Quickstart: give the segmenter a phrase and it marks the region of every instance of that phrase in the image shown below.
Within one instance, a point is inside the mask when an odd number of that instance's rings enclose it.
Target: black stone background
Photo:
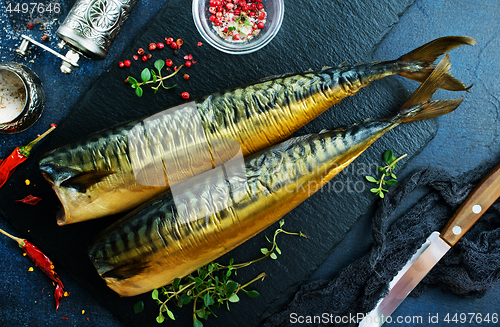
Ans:
[[[152,63],[133,62],[131,69],[119,69],[116,64],[97,81],[48,140],[39,146],[32,159],[0,191],[0,212],[20,231],[29,230],[28,238],[40,246],[53,260],[100,300],[128,326],[149,326],[155,323],[157,308],[148,294],[131,298],[120,298],[106,286],[98,276],[86,255],[87,244],[92,237],[119,216],[62,227],[56,225],[54,218],[60,204],[53,192],[37,171],[37,159],[43,152],[117,123],[137,118],[180,103],[180,92],[188,90],[193,97],[242,84],[268,75],[319,68],[325,65],[334,65],[371,60],[372,51],[412,1],[389,1],[376,3],[361,1],[315,1],[311,2],[287,1],[282,29],[271,43],[256,53],[239,56],[224,54],[205,44],[201,47],[195,46],[201,39],[192,21],[190,9],[183,0],[171,0],[123,54],[121,60],[130,59],[139,47],[147,48],[148,43],[162,41],[164,37],[182,37],[184,41],[180,56],[175,58],[169,48],[155,53],[153,58],[171,58],[178,64],[184,63],[182,56],[191,53],[198,62],[178,75],[190,73],[190,81],[183,81],[179,75],[177,88],[169,91],[161,90],[154,96],[148,89],[141,99],[123,81],[127,75],[139,76],[141,70]],[[240,271],[236,278],[243,283],[264,271],[268,277],[254,286],[262,295],[256,299],[251,300],[242,295],[240,304],[231,305],[231,311],[217,310],[218,319],[211,317],[205,325],[218,325],[222,320],[225,326],[253,326],[281,308],[324,260],[330,252],[363,213],[369,209],[376,198],[367,190],[371,187],[364,179],[363,166],[382,162],[381,154],[390,147],[398,154],[408,153],[407,162],[424,148],[437,131],[437,120],[431,120],[401,126],[390,132],[353,163],[349,172],[343,173],[322,190],[285,217],[287,231],[303,231],[310,238],[282,237],[278,240],[283,253],[277,261],[267,260]],[[394,111],[410,94],[394,78],[375,82],[354,97],[347,99],[300,130],[297,135],[382,116]],[[247,261],[259,256],[261,247],[268,245],[264,235],[272,236],[276,224],[220,259],[221,264],[233,257],[238,261]],[[18,185],[27,178],[35,185],[44,200],[34,208],[13,202],[21,196]],[[173,311],[177,316],[176,325],[189,326],[191,307]],[[147,307],[141,314],[133,314],[132,305],[142,299]],[[344,188],[358,181],[365,186],[365,191],[360,193]],[[401,49],[400,55],[413,49]],[[342,192],[334,192],[343,186]]]

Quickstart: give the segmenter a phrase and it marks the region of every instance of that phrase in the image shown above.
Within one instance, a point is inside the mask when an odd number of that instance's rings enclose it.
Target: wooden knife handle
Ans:
[[[494,169],[489,172],[485,178],[481,180],[478,184],[448,222],[441,233],[441,238],[445,240],[450,246],[454,246],[458,241],[500,196],[500,165],[497,165]]]

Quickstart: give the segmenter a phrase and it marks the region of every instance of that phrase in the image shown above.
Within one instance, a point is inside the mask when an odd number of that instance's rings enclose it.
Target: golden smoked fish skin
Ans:
[[[354,94],[372,81],[397,74],[423,82],[432,71],[433,61],[440,55],[460,45],[476,43],[473,38],[458,36],[451,36],[434,40],[394,61],[376,62],[351,66],[327,67],[322,70],[268,77],[247,85],[209,95],[149,117],[94,134],[85,139],[51,151],[42,158],[39,165],[42,174],[52,185],[63,207],[58,216],[58,224],[62,225],[97,218],[130,210],[168,189],[171,180],[178,181],[208,170],[226,160],[224,149],[235,146],[226,144],[237,141],[244,156],[254,153],[281,141],[344,98]],[[441,87],[452,90],[465,90],[465,86],[450,75],[444,75]],[[168,165],[166,161],[176,164],[175,170]]]
[[[449,65],[446,58],[406,103],[396,115],[380,120],[370,120],[352,126],[294,138],[245,158],[244,163],[230,161],[215,169],[188,179],[176,185],[169,191],[133,211],[98,235],[89,248],[89,257],[108,286],[122,296],[134,296],[162,286],[188,274],[220,256],[262,231],[316,192],[356,158],[384,133],[402,123],[433,117],[450,112],[460,105],[461,100],[446,100],[426,102],[434,93]]]

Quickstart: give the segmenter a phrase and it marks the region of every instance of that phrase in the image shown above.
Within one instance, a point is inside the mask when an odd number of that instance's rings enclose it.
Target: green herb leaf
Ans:
[[[153,300],[157,300],[159,299],[158,295],[159,297],[159,293],[157,289],[155,289],[153,290],[151,295]]]
[[[233,26],[229,26],[231,27],[228,27],[228,31],[234,31],[237,29]]]
[[[144,309],[144,303],[143,301],[139,301],[135,303],[133,307],[135,315],[136,314],[142,312]]]
[[[179,287],[181,280],[180,278],[175,278],[173,283],[172,285],[174,289],[175,290],[179,289]]]
[[[128,80],[131,85],[137,85],[138,83],[136,79],[131,76],[128,76]]]
[[[153,83],[156,83],[157,79],[157,77],[155,72],[152,68],[151,70],[151,74],[153,79]]]
[[[378,193],[379,191],[379,189],[377,188],[374,188],[370,189],[370,192],[374,193]]]
[[[262,254],[267,255],[269,252],[270,251],[266,248],[261,248],[260,250]]]
[[[156,317],[157,324],[158,323],[163,323],[165,319],[163,315],[160,314],[160,315]]]
[[[168,316],[171,320],[175,320],[175,317],[171,311],[167,308],[166,311]]]
[[[211,297],[209,293],[206,293],[203,297],[204,304],[207,308],[208,307],[214,304],[215,302],[213,298]]]
[[[365,176],[365,177],[369,182],[378,183],[378,182],[374,177],[370,176]]]
[[[279,249],[277,245],[276,244],[275,249],[276,253],[280,255],[282,254],[280,249]]]
[[[192,298],[192,296],[190,296],[184,293],[184,294],[181,295],[179,301],[182,305],[185,305],[191,302]]]
[[[230,281],[226,284],[225,291],[226,296],[229,296],[233,294],[236,290],[239,284],[237,282],[233,281]]]
[[[230,302],[234,303],[239,302],[240,299],[239,298],[237,295],[238,294],[234,294],[227,300]]]
[[[384,154],[384,159],[387,165],[390,165],[395,159],[393,154],[393,150],[392,149],[388,149]]]
[[[141,73],[141,79],[142,79],[144,83],[150,80],[151,78],[151,74],[149,69],[147,68],[145,68]]]
[[[282,219],[279,221],[279,225],[281,229],[283,227],[285,223],[284,219]]]
[[[385,182],[385,184],[389,186],[393,186],[393,185],[397,184],[397,180],[392,179]]]
[[[165,63],[165,61],[163,60],[158,60],[154,62],[154,67],[160,72],[163,67],[164,67]]]
[[[195,277],[194,280],[196,286],[198,286],[202,284],[203,282],[203,280],[199,277]]]
[[[193,325],[193,327],[203,327],[203,325],[199,320],[195,318]]]
[[[276,254],[276,253],[273,252],[270,256],[271,259],[276,260],[278,258]]]
[[[255,298],[259,296],[261,294],[258,291],[254,290],[248,291],[244,290],[244,291],[249,298]]]
[[[141,87],[137,86],[138,87],[134,90],[136,90],[136,94],[138,97],[142,97],[143,93],[143,91]]]

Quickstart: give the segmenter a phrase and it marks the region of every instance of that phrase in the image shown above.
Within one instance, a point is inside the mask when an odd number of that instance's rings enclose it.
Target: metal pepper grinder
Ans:
[[[56,32],[61,41],[58,46],[61,50],[67,45],[71,48],[65,56],[26,36],[22,35],[23,40],[17,51],[18,54],[25,56],[30,42],[41,47],[62,59],[61,72],[69,74],[78,66],[78,61],[81,55],[94,60],[101,60],[105,58],[114,40],[135,6],[138,0],[77,0],[65,19]]]

